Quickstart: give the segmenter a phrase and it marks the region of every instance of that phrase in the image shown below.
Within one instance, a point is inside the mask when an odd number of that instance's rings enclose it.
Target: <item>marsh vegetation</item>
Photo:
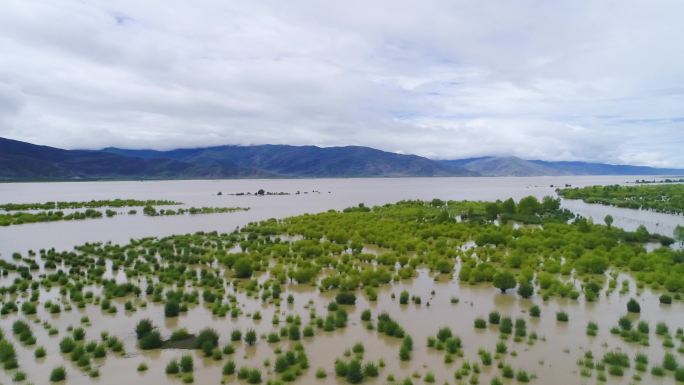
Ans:
[[[665,247],[646,251],[646,242],[672,243],[672,239],[640,229],[632,232],[590,221],[561,208],[557,199],[529,197],[492,202],[454,201],[407,201],[372,207],[361,205],[342,210],[255,222],[228,233],[208,232],[133,240],[126,244],[86,243],[68,251],[45,249],[23,255],[18,253],[0,263],[3,336],[0,340],[0,358],[8,378],[24,375],[36,384],[50,381],[114,383],[119,368],[130,368],[126,375],[132,382],[177,383],[284,383],[288,382],[311,383],[458,383],[549,382],[560,374],[567,383],[582,383],[587,376],[597,383],[627,375],[637,382],[659,377],[673,383],[680,374],[683,335],[681,319],[657,320],[645,309],[681,309],[684,286],[684,252]],[[630,364],[638,351],[640,366]],[[601,313],[595,302],[611,310]],[[565,344],[575,341],[571,351]]]
[[[559,189],[558,194],[562,197],[569,199],[580,199],[587,203],[593,203],[633,209],[641,209],[673,214],[684,214],[684,183],[672,183],[670,184],[658,184],[631,186],[610,185],[608,186],[590,186],[579,188]]]
[[[110,218],[120,214],[115,208],[134,207],[143,207],[142,214],[148,216],[164,216],[227,213],[250,210],[249,208],[235,207],[215,207],[163,208],[157,209],[156,206],[165,206],[180,205],[184,203],[167,200],[150,200],[117,199],[113,200],[106,200],[75,202],[17,203],[9,203],[0,205],[0,218],[0,226],[5,226],[44,222],[80,220],[101,218],[105,216]],[[127,215],[137,215],[137,209],[131,209],[126,212]],[[63,211],[63,209],[77,209],[86,208],[85,210],[77,210]],[[103,212],[94,208],[104,208]],[[19,211],[21,210],[33,210],[31,211]]]

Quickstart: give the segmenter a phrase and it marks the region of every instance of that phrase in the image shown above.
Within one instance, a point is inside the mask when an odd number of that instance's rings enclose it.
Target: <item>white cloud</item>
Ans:
[[[218,0],[83,1],[72,0],[3,0],[0,9],[0,136],[69,148],[96,148],[112,145],[140,148],[269,143],[373,146],[387,150],[445,158],[487,155],[510,155],[541,159],[571,159],[684,167],[682,144],[684,132],[684,51],[677,46],[684,40],[684,3],[678,0],[624,1],[561,0],[547,3],[530,0],[492,2],[432,0],[421,2],[401,0],[326,2],[304,1],[229,2]]]

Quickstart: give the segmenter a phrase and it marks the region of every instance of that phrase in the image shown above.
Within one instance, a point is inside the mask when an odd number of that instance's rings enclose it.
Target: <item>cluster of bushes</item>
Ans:
[[[194,378],[193,374],[194,368],[194,361],[191,355],[183,355],[179,360],[175,359],[171,360],[167,365],[164,372],[168,375],[177,376],[181,378],[183,382],[188,383],[194,382]]]
[[[157,349],[162,347],[163,341],[160,333],[157,329],[152,323],[149,319],[144,319],[139,321],[136,327],[135,331],[138,342],[141,349],[146,350]]]
[[[5,337],[0,329],[0,362],[5,370],[10,370],[18,368],[19,366],[17,359],[16,351],[12,343],[8,340]]]
[[[301,344],[297,344],[294,349],[278,355],[275,360],[274,365],[274,371],[280,374],[282,381],[291,382],[301,375],[309,366],[307,357]]]
[[[661,249],[648,253],[625,232],[578,218],[571,223],[558,222],[529,198],[516,204],[515,214],[534,215],[544,226],[516,226],[486,219],[487,204],[482,202],[408,202],[340,213],[335,211],[252,224],[228,234],[213,232],[136,240],[124,245],[94,243],[78,246],[72,251],[40,250],[40,258],[13,256],[14,261],[0,263],[1,272],[16,272],[19,277],[1,290],[1,294],[32,299],[21,303],[22,314],[35,314],[41,290],[60,289],[63,302],[42,302],[50,312],[70,311],[72,306],[98,305],[106,312],[116,312],[116,297],[128,301],[127,309],[145,305],[145,301],[163,304],[166,317],[174,317],[194,306],[203,306],[219,316],[243,317],[236,295],[239,290],[250,298],[279,306],[282,292],[281,286],[291,282],[316,282],[319,272],[324,271],[327,276],[321,280],[320,289],[340,288],[325,317],[312,317],[312,324],[303,328],[296,320],[268,335],[268,342],[278,342],[282,336],[294,341],[313,334],[313,326],[329,331],[347,326],[348,316],[342,305],[356,304],[356,288],[363,286],[370,299],[378,286],[414,275],[417,268],[426,267],[437,273],[450,272],[457,258],[463,262],[459,278],[464,282],[488,282],[503,291],[517,287],[519,296],[530,297],[537,291],[545,298],[552,295],[576,298],[581,295],[598,297],[601,289],[598,283],[608,268],[632,269],[639,284],[651,282],[653,286],[679,290],[683,257],[675,250]],[[65,351],[86,368],[98,349],[123,350],[120,341],[107,339],[93,345],[76,328],[63,342]],[[402,340],[399,359],[410,360],[414,343],[401,326],[386,313],[380,314],[374,326],[370,311],[360,314],[368,328]],[[216,332],[206,328],[196,337],[184,331],[175,331],[170,340],[194,340],[192,348],[201,349],[207,356],[222,357]],[[141,320],[135,329],[141,350],[161,348],[165,342],[150,320]],[[526,323],[494,312],[488,316],[489,325],[499,325],[501,334],[514,334],[518,339],[527,336]],[[461,341],[444,328],[428,341],[432,348],[446,351],[447,355],[459,354]],[[253,345],[257,340],[256,332],[252,330],[231,339]],[[19,310],[17,304],[7,299],[0,310],[5,315]],[[103,277],[124,272],[130,281],[123,284]],[[585,282],[580,292],[573,287],[569,274],[574,274]],[[384,250],[378,255],[362,252],[365,245],[376,245]],[[18,339],[29,340],[30,329],[19,327]],[[634,299],[627,306],[629,312],[640,312],[640,304]],[[408,304],[412,298],[406,290],[399,294],[399,302]],[[297,371],[291,365],[282,371],[284,381]],[[253,276],[268,271],[269,278],[264,284]],[[484,351],[479,354],[483,364],[491,360],[491,353]],[[479,318],[474,325],[486,329],[488,319]],[[459,248],[473,238],[478,243],[471,248]],[[671,303],[673,295],[662,294],[661,303]],[[539,316],[539,306],[530,307],[530,316]],[[558,312],[557,320],[567,322],[567,313]],[[261,319],[261,312],[247,314],[255,320]],[[33,260],[43,260],[44,272]],[[456,215],[462,215],[464,219],[456,223]]]
[[[566,199],[580,199],[588,203],[600,204],[633,209],[646,209],[665,213],[680,214],[684,213],[684,184],[662,184],[657,185],[623,186],[619,185],[599,186],[589,186],[581,188],[562,189],[557,192]]]
[[[20,224],[44,222],[60,221],[79,220],[100,218],[104,215],[100,211],[92,209],[87,209],[84,211],[76,211],[68,213],[64,213],[63,211],[44,211],[32,213],[33,212],[18,212],[10,214],[0,214],[0,226],[20,225]]]
[[[439,329],[435,337],[431,336],[427,338],[427,346],[441,351],[442,350],[449,354],[460,354],[460,350],[462,349],[462,342],[459,336],[454,335],[450,328],[444,327]]]
[[[339,359],[335,361],[334,369],[336,376],[345,378],[348,383],[353,384],[362,383],[365,379],[378,377],[379,373],[378,367],[375,363],[371,362],[364,364],[359,359],[352,359],[349,363]]]
[[[102,341],[99,343],[95,341],[85,341],[85,331],[81,328],[72,329],[72,335],[64,337],[59,344],[61,353],[68,355],[72,362],[80,369],[87,373],[92,377],[99,377],[99,372],[97,368],[91,366],[93,358],[104,358],[107,354],[107,349],[120,354],[124,354],[123,343],[117,338],[113,336],[109,336],[106,332],[101,333]]]
[[[169,216],[191,214],[189,215],[222,213],[230,213],[240,211],[246,211],[250,208],[236,207],[191,207],[186,209],[182,208],[175,209],[161,209],[157,210],[153,205],[146,205],[143,209],[143,214],[147,216]]]
[[[402,338],[405,336],[405,332],[403,328],[386,313],[382,313],[378,316],[377,325],[377,331],[392,337]]]
[[[180,205],[183,203],[167,200],[146,200],[124,199],[115,199],[111,200],[72,201],[64,201],[37,203],[12,203],[0,204],[0,210],[10,211],[31,210],[45,210],[91,208],[114,207],[132,207],[151,206],[174,205]]]
[[[29,325],[25,322],[21,320],[18,320],[13,323],[12,327],[12,331],[19,341],[26,345],[33,345],[36,343],[36,339],[31,330]]]

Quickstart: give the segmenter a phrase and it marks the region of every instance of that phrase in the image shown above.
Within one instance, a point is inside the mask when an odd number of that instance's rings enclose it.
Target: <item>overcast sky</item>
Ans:
[[[514,155],[529,159],[574,160],[684,167],[684,0],[532,0],[470,1],[453,0],[235,1],[225,0],[1,0],[0,5],[0,136],[66,148],[99,148],[107,146],[162,149],[225,144],[270,144],[361,145],[437,158],[457,158],[485,155]]]

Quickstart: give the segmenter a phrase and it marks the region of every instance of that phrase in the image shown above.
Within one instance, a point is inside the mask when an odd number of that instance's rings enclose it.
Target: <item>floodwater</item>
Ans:
[[[555,196],[555,187],[568,184],[577,187],[599,184],[622,184],[647,177],[635,176],[559,176],[553,177],[467,178],[381,178],[325,179],[225,180],[115,182],[21,183],[0,183],[0,203],[36,202],[126,198],[131,199],[165,199],[183,202],[188,206],[250,207],[250,211],[190,216],[154,217],[143,216],[139,208],[136,216],[125,215],[127,210],[119,210],[123,215],[95,220],[67,221],[0,227],[0,257],[8,258],[11,253],[54,247],[58,250],[66,250],[84,242],[107,241],[122,243],[134,238],[171,235],[199,231],[211,231],[228,232],[251,221],[325,211],[329,209],[342,209],[362,202],[368,205],[376,205],[411,199],[477,200],[516,199],[530,195],[541,197],[548,195]],[[586,204],[580,201],[564,201],[563,206],[601,223],[608,212],[614,217],[614,225],[634,231],[639,224],[644,224],[650,231],[671,236],[675,226],[684,223],[684,217],[658,213]],[[268,196],[232,196],[227,193],[254,192],[260,189],[270,192],[286,192],[292,195]]]
[[[473,320],[497,309],[502,315],[526,319],[528,333],[535,332],[540,338],[534,343],[506,341],[509,352],[501,357],[504,362],[537,376],[536,384],[594,384],[598,382],[595,370],[589,378],[580,377],[577,361],[590,349],[598,362],[606,351],[621,349],[632,357],[637,352],[648,353],[650,366],[659,365],[663,358],[662,338],[654,335],[655,322],[666,321],[671,332],[684,325],[684,305],[678,301],[671,305],[659,305],[658,294],[648,290],[638,291],[630,277],[620,274],[619,281],[630,281],[630,293],[620,294],[619,289],[593,303],[577,300],[554,298],[544,302],[539,296],[523,300],[513,292],[502,294],[488,285],[462,285],[449,276],[432,276],[422,269],[418,277],[380,287],[377,302],[370,302],[360,293],[356,306],[346,306],[349,316],[348,327],[331,332],[316,329],[315,337],[302,339],[311,366],[295,383],[343,384],[347,382],[334,376],[333,362],[356,342],[365,344],[364,361],[384,359],[385,365],[377,379],[368,379],[367,383],[384,384],[392,373],[398,382],[417,373],[414,384],[424,383],[422,377],[428,372],[434,373],[436,384],[457,383],[453,374],[464,362],[479,363],[478,350],[482,347],[494,355],[499,333],[496,327],[480,330],[473,327]],[[214,230],[227,232],[250,221],[344,208],[362,202],[369,206],[407,199],[452,199],[486,200],[553,195],[554,186],[625,183],[639,177],[615,177],[455,178],[172,181],[146,182],[109,182],[0,184],[0,202],[29,202],[126,198],[179,200],[190,206],[232,206],[251,207],[249,212],[168,217],[120,216],[95,220],[33,224],[0,228],[0,251],[5,259],[14,251],[52,247],[68,249],[77,244],[94,241],[125,242],[131,238]],[[213,327],[221,334],[220,347],[228,343],[231,330],[254,328],[259,335],[280,330],[286,315],[301,315],[303,325],[308,324],[311,300],[318,316],[325,316],[334,293],[320,293],[312,286],[288,285],[283,288],[283,298],[291,293],[295,298],[294,305],[283,303],[280,308],[245,296],[243,292],[235,293],[245,313],[236,319],[215,317],[201,305],[174,319],[164,319],[162,305],[151,303],[133,313],[124,312],[123,304],[128,298],[114,300],[118,314],[105,314],[95,305],[51,315],[41,305],[36,316],[11,315],[0,318],[0,324],[7,337],[11,336],[11,324],[18,318],[46,321],[60,329],[59,335],[50,337],[39,322],[31,325],[37,344],[46,348],[47,356],[41,360],[33,358],[33,350],[15,341],[20,366],[34,384],[46,384],[51,369],[61,364],[67,368],[69,384],[181,384],[180,379],[165,375],[164,368],[169,361],[191,353],[195,359],[195,384],[220,384],[223,378],[235,384],[235,377],[221,377],[221,369],[227,357],[220,361],[202,357],[201,351],[142,351],[136,348],[135,326],[139,319],[151,318],[166,338],[175,329],[183,327],[194,333],[205,327]],[[121,358],[109,352],[105,359],[93,361],[100,372],[99,379],[90,378],[60,353],[58,344],[69,325],[78,326],[84,314],[91,319],[85,340],[97,340],[103,330],[124,340],[127,355]],[[608,212],[615,218],[614,225],[632,229],[643,223],[650,230],[670,235],[675,225],[684,222],[684,217],[585,204],[573,201],[563,205],[599,222]],[[637,297],[642,307],[640,319],[648,321],[651,327],[649,347],[628,343],[608,331],[624,315],[629,297]],[[359,316],[364,309],[371,309],[374,319],[385,310],[413,337],[414,345],[411,362],[402,362],[398,358],[401,341],[366,328]],[[264,365],[265,360],[275,361],[274,345],[260,339],[253,348],[239,342],[232,357],[238,366],[261,367],[264,379],[273,377]],[[425,340],[447,325],[463,340],[464,358],[455,357],[454,363],[444,364],[444,352],[428,348]],[[421,297],[422,305],[399,305],[398,296],[403,289]],[[227,194],[260,190],[294,193],[286,196],[232,196]],[[675,384],[671,374],[660,379],[647,372],[642,375],[642,384]],[[488,384],[493,376],[500,374],[495,361],[491,367],[481,366],[480,384]],[[632,374],[636,373],[632,365],[622,378],[607,375],[609,384],[633,384]],[[599,324],[598,337],[587,337],[585,331],[589,320]],[[540,319],[530,318],[526,311],[533,304],[540,305],[542,313]],[[571,316],[568,324],[556,322],[555,312],[565,310]],[[0,383],[11,383],[11,373],[0,369]],[[42,293],[41,300],[60,297],[56,288],[49,293]],[[323,379],[314,378],[317,368],[323,368],[328,375]],[[255,311],[261,312],[262,321],[255,321],[246,315]],[[142,374],[135,369],[143,361],[150,368]],[[684,356],[675,352],[681,343],[675,340],[675,349],[669,349],[684,363]],[[273,325],[271,321],[276,312],[280,317],[281,325]],[[284,339],[279,344],[285,352],[291,343]],[[451,303],[452,296],[460,299],[458,304]],[[298,190],[309,194],[293,195]]]

